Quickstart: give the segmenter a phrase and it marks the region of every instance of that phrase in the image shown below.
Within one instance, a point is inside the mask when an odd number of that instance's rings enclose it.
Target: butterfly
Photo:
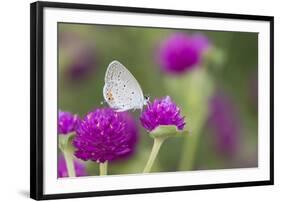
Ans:
[[[141,109],[142,111],[143,106],[147,104],[149,100],[149,96],[144,96],[141,88],[139,84],[133,75],[129,71],[126,67],[119,62],[115,60],[109,64],[105,74],[105,84],[103,88],[103,94],[104,98],[108,105],[116,111],[120,112],[129,110],[134,109]]]

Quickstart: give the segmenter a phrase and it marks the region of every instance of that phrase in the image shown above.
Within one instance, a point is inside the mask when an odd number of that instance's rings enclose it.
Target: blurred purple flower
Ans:
[[[58,161],[58,174],[59,178],[68,177],[68,173],[65,160],[63,156],[64,155],[60,155]],[[75,172],[77,177],[82,176],[86,176],[87,174],[85,166],[83,163],[78,161],[79,160],[74,160],[74,164]]]
[[[149,131],[151,131],[160,125],[174,125],[180,130],[184,129],[185,123],[184,118],[185,117],[181,116],[179,107],[173,102],[169,96],[164,97],[166,98],[160,99],[155,99],[153,103],[149,103],[146,109],[142,113],[140,117],[141,122],[144,128],[145,128]]]
[[[92,41],[86,39],[81,36],[77,33],[70,31],[61,31],[59,37],[59,47],[62,52],[69,58],[69,63],[66,68],[65,73],[67,78],[71,82],[75,82],[83,80],[90,76],[91,74],[94,70],[96,66],[96,50],[95,46]]]
[[[84,79],[90,75],[93,71],[96,65],[96,62],[95,55],[94,51],[89,48],[84,48],[86,49],[83,49],[79,52],[75,56],[72,62],[68,68],[67,73],[68,78],[72,81],[79,81]]]
[[[215,139],[215,143],[217,147],[218,151],[222,152],[224,154],[229,155],[233,155],[237,150],[238,145],[240,128],[239,125],[239,120],[237,116],[234,104],[230,98],[223,93],[217,92],[210,101],[210,111],[209,124],[210,128],[214,131]]]
[[[211,46],[209,39],[204,35],[199,33],[195,33],[197,34],[192,35],[192,41],[194,46],[197,50],[201,52],[201,54],[209,48],[210,48],[210,44]]]
[[[76,149],[75,154],[76,157],[86,161],[87,160],[91,160],[100,163],[107,161],[112,161],[120,158],[127,157],[133,153],[136,145],[138,132],[136,124],[130,115],[126,112],[116,112],[109,108],[104,108],[98,109],[87,114],[83,120],[81,121],[77,130],[77,134],[74,139],[73,144]]]
[[[160,66],[164,71],[173,74],[180,74],[191,70],[198,66],[202,59],[202,54],[210,47],[210,43],[207,37],[201,34],[197,34],[191,35],[180,33],[174,33],[161,43],[159,49],[157,53],[157,59]]]
[[[79,121],[79,119],[78,115],[73,115],[72,113],[68,112],[59,111],[58,129],[59,134],[66,135],[69,133],[74,132]]]

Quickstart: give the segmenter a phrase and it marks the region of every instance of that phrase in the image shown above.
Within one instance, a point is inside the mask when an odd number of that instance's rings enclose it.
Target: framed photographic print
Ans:
[[[140,8],[49,2],[36,2],[31,4],[31,177],[31,197],[36,200],[111,195],[175,191],[264,185],[273,185],[273,50],[274,17],[265,16]]]

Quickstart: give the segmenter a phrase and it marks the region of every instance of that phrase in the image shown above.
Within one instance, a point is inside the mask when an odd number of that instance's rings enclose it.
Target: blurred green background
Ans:
[[[59,23],[58,28],[59,58],[59,109],[63,111],[69,111],[82,117],[88,112],[93,109],[106,106],[101,104],[103,100],[102,92],[106,68],[111,61],[117,60],[124,64],[140,83],[144,94],[149,95],[151,100],[170,95],[182,110],[187,122],[186,127],[193,133],[187,137],[176,138],[167,140],[163,145],[152,170],[154,172],[161,172],[195,170],[253,167],[258,166],[258,98],[257,94],[258,88],[257,84],[258,66],[258,33],[251,33],[216,31],[188,30],[162,29],[154,28],[115,26],[90,25],[82,24],[67,24]],[[173,33],[181,33],[190,35],[196,33],[200,33],[207,37],[212,45],[197,68],[179,76],[166,73],[161,70],[155,58],[158,45]],[[132,113],[135,117],[139,126],[140,135],[135,154],[128,159],[109,164],[109,174],[126,174],[141,173],[147,161],[153,142],[141,125],[138,118],[140,113],[138,110]],[[98,175],[98,165],[94,162],[86,162],[88,175]]]

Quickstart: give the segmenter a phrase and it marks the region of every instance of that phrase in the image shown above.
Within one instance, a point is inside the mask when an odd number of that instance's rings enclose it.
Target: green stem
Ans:
[[[65,160],[68,173],[68,176],[71,177],[76,177],[74,165],[72,152],[69,150],[65,149],[63,152],[63,153]]]
[[[193,120],[192,131],[192,135],[188,138],[186,138],[183,142],[182,154],[179,166],[179,170],[190,170],[194,169],[194,165],[196,156],[197,156],[198,144],[200,143],[200,139],[202,134],[202,129],[207,121],[208,113],[207,103],[202,102],[200,103],[204,103],[200,108],[200,109],[194,107],[193,109],[196,109],[197,113],[197,114],[193,111],[191,110],[190,114],[193,114]]]
[[[200,133],[198,132],[193,132],[195,133],[191,135],[193,136],[189,138],[189,142],[186,140],[183,141],[183,145],[182,154],[179,167],[179,170],[192,170],[194,166],[194,161],[197,153],[197,149],[200,137]]]
[[[208,114],[208,101],[213,92],[214,85],[213,84],[213,80],[208,73],[206,69],[202,65],[198,70],[191,73],[183,77],[171,80],[170,78],[165,81],[165,83],[168,92],[176,98],[181,103],[183,114],[190,118],[190,125],[185,126],[190,129],[192,134],[187,138],[183,139],[183,145],[180,162],[179,163],[179,171],[194,170],[194,165],[197,155],[198,144],[200,143],[201,133],[206,121]],[[188,93],[183,93],[177,90],[183,86],[185,86],[185,88]]]
[[[100,176],[107,175],[107,173],[108,161],[103,162],[105,163],[101,163],[99,164],[100,170]]]
[[[155,138],[154,141],[153,147],[151,152],[150,155],[150,156],[146,165],[143,171],[143,173],[148,173],[150,172],[154,162],[156,158],[161,146],[165,139],[166,138]]]

